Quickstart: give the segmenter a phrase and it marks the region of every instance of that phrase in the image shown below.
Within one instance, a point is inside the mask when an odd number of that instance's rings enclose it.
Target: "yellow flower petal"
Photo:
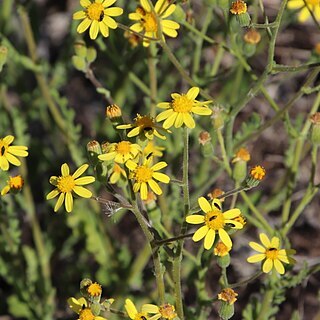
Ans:
[[[86,18],[86,13],[82,10],[83,11],[78,11],[73,14],[73,19],[76,20],[81,20]]]
[[[70,172],[68,164],[64,163],[65,164],[62,164],[61,168],[61,172],[62,176],[67,176],[71,173]]]
[[[179,113],[174,112],[164,121],[163,126],[163,128],[168,129],[173,126],[173,125],[178,114]]]
[[[77,30],[78,33],[82,33],[86,31],[89,27],[92,21],[89,19],[87,18],[85,19],[78,25]]]
[[[152,190],[155,194],[160,195],[162,194],[162,191],[159,185],[158,184],[158,183],[151,179],[152,180],[148,180],[148,184]]]
[[[103,1],[102,5],[105,7],[109,7],[115,3],[117,1],[115,0],[107,0]]]
[[[3,138],[4,143],[10,145],[14,140],[15,139],[14,136],[10,135],[7,135],[7,136]]]
[[[144,304],[141,309],[142,312],[154,314],[152,313],[158,313],[159,311],[159,307],[155,305],[151,304]]]
[[[304,1],[300,0],[292,0],[288,1],[287,7],[290,9],[299,9],[305,6]]]
[[[125,308],[128,314],[131,319],[135,319],[135,316],[138,312],[135,306],[131,300],[130,299],[126,299],[125,302]]]
[[[73,207],[73,198],[71,192],[67,192],[65,196],[65,208],[68,213],[72,211]]]
[[[285,269],[282,263],[277,259],[276,259],[272,262],[274,262],[274,266],[276,270],[279,274],[283,274],[285,273]]]
[[[198,197],[198,203],[202,211],[204,211],[206,213],[212,211],[211,205],[210,204],[204,197],[200,197],[199,199]]]
[[[130,131],[127,135],[127,137],[132,137],[137,136],[140,132],[140,128],[138,127],[133,128],[135,129],[130,130]]]
[[[111,16],[113,17],[122,15],[123,13],[123,9],[118,7],[114,7],[106,9],[105,8],[104,12],[106,15]]]
[[[171,28],[163,27],[162,29],[163,33],[170,37],[175,38],[179,35],[178,34],[176,30]]]
[[[193,107],[191,111],[195,114],[202,115],[210,115],[212,114],[212,110],[211,109],[207,107],[206,107],[197,106]]]
[[[53,190],[47,194],[46,199],[49,200],[55,198],[60,192],[59,193],[58,189],[55,189]]]
[[[81,197],[86,198],[90,198],[92,196],[92,192],[85,188],[80,186],[74,186],[73,191],[78,195]]]
[[[89,166],[88,164],[84,164],[80,166],[72,175],[73,178],[75,179],[82,175],[87,169]]]
[[[75,185],[86,185],[94,182],[95,181],[95,177],[91,176],[84,176],[86,177],[82,177],[75,180]]]
[[[162,18],[166,18],[172,14],[175,10],[176,9],[176,5],[172,4],[165,10],[165,12],[161,14]]]
[[[300,15],[299,13],[298,18],[299,22],[303,22],[301,23],[305,22],[309,19],[310,15],[310,13],[307,7],[305,7],[300,11]]]
[[[193,129],[195,126],[195,122],[191,115],[189,113],[185,113],[183,114],[184,120],[184,122],[187,127],[191,129]]]
[[[262,233],[259,235],[261,243],[267,248],[270,248],[271,244],[271,243],[267,235],[263,233]]]
[[[164,28],[175,29],[179,29],[180,27],[180,25],[174,21],[170,20],[162,20],[161,23]],[[189,96],[187,92],[187,97],[192,100],[196,99],[195,98],[199,93],[199,91],[197,94],[192,92],[192,95]],[[194,88],[198,89],[200,88],[194,87],[188,91],[188,92]],[[193,96],[194,98],[192,98]]]
[[[99,22],[99,29],[101,33],[103,36],[104,37],[108,37],[109,35],[109,29],[107,25],[102,21],[103,22]]]
[[[96,39],[99,31],[99,22],[97,20],[93,20],[90,27],[89,33],[90,37],[92,40]],[[106,18],[102,19],[105,20],[105,19]]]
[[[262,269],[264,273],[269,273],[271,270],[273,266],[273,262],[272,260],[268,258],[263,264],[263,265]]]
[[[204,223],[205,219],[204,221],[204,216],[202,215],[190,215],[186,217],[186,222],[192,224],[199,224]]]
[[[154,173],[153,174],[153,178],[163,183],[169,183],[170,181],[170,177],[165,174],[156,172]]]
[[[143,25],[142,27],[141,23],[137,23],[133,24],[130,28],[131,30],[139,33],[140,32],[143,30]]]
[[[148,188],[146,183],[144,182],[142,182],[140,188],[141,199],[144,200],[146,200],[148,195]]]
[[[192,100],[196,100],[195,99],[198,95],[200,91],[199,87],[193,87],[189,89],[186,95],[188,99]]]
[[[212,229],[208,229],[210,230],[208,231],[205,237],[204,244],[204,248],[208,250],[210,250],[211,249],[215,239],[216,231]]]
[[[247,262],[252,263],[260,262],[261,261],[265,259],[266,258],[265,254],[256,254],[247,258]]]
[[[59,197],[56,203],[54,208],[54,212],[57,212],[62,205],[65,197],[65,194],[64,193],[60,193]]]
[[[159,162],[152,166],[151,169],[154,171],[158,171],[166,167],[167,165],[167,163],[163,161]]]
[[[209,229],[206,225],[204,226],[203,226],[196,231],[193,236],[192,239],[195,242],[197,242],[204,238],[209,230]]]
[[[224,229],[221,228],[218,230],[219,236],[221,240],[226,246],[231,248],[232,246],[232,242],[229,235],[228,234]]]
[[[277,237],[273,237],[271,240],[271,246],[272,248],[276,248],[278,249],[280,245],[280,239]]]
[[[108,16],[105,16],[103,20],[103,21],[108,27],[112,29],[116,29],[117,28],[117,24],[115,20],[112,18]]]
[[[149,1],[147,0],[140,0],[140,3],[144,10],[148,12],[151,12],[152,10],[149,4]]]
[[[223,217],[226,219],[234,219],[234,218],[239,216],[241,213],[241,211],[239,209],[235,208],[230,210],[229,210],[223,213]]]
[[[7,171],[9,168],[9,163],[7,159],[3,156],[0,156],[0,167],[3,171]]]
[[[16,156],[24,157],[28,156],[27,147],[19,146],[9,146],[8,148],[8,152]]]
[[[80,2],[81,6],[85,8],[91,5],[91,1],[87,0],[80,0]]]
[[[159,114],[156,118],[156,121],[159,122],[164,120],[165,119],[166,119],[172,115],[176,113],[171,109],[168,110],[164,111]]]
[[[266,249],[262,246],[259,244],[255,242],[249,242],[249,246],[253,249],[257,251],[257,252],[264,253],[266,252]]]
[[[16,166],[20,166],[21,164],[20,160],[13,155],[9,153],[6,153],[6,156],[5,156],[8,161],[12,164]]]

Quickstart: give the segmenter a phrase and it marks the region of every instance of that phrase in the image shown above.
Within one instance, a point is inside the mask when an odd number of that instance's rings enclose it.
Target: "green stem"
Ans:
[[[270,234],[268,235],[273,235],[273,230],[267,221],[257,208],[254,205],[251,200],[247,195],[246,193],[242,191],[241,193],[240,193],[243,199],[246,203],[256,218],[262,225],[264,230],[265,230]]]
[[[193,233],[188,233],[190,234],[185,234],[174,237],[169,238],[153,242],[155,243],[155,245],[159,246],[169,243],[175,242],[175,241],[191,237],[195,234]]]
[[[181,75],[188,83],[192,86],[198,87],[198,85],[187,73],[176,58],[169,47],[168,46],[162,39],[160,42],[160,44],[167,55],[169,59]],[[209,100],[214,100],[214,98],[212,96],[202,89],[200,89],[200,94],[205,98]]]
[[[190,210],[189,189],[189,182],[188,178],[189,170],[189,132],[187,127],[184,127],[183,132],[184,149],[183,154],[183,188],[184,210],[183,220],[181,228],[180,236],[185,235],[187,230],[187,224],[185,219]],[[177,313],[180,319],[184,320],[183,301],[182,293],[181,288],[181,269],[182,253],[184,241],[183,239],[178,241],[178,242],[173,263],[173,274],[174,288],[176,304]]]
[[[149,229],[148,223],[145,218],[140,211],[136,204],[137,203],[134,203],[132,208],[128,209],[133,212],[146,238],[149,243],[151,248],[155,274],[158,291],[160,305],[165,303],[165,289],[163,275],[164,272],[161,263],[160,259],[159,248],[155,248],[153,244],[154,242],[154,235]]]
[[[232,174],[232,170],[230,166],[228,157],[226,151],[224,141],[224,139],[222,135],[221,129],[217,129],[216,131],[219,144],[220,145],[221,153],[223,160],[224,166],[229,176],[233,175]]]
[[[265,292],[262,304],[259,315],[257,319],[258,320],[265,320],[269,319],[268,314],[269,316],[271,305],[272,307],[272,303],[274,295],[274,291],[270,289]]]
[[[150,87],[151,107],[150,113],[151,117],[155,117],[156,113],[157,90],[157,84],[156,63],[156,44],[154,43],[150,43],[148,55],[148,67],[149,73]]]
[[[211,77],[213,77],[218,73],[219,67],[221,63],[225,49],[224,48],[222,45],[219,45],[217,50],[210,74]]]
[[[192,74],[195,75],[198,73],[201,59],[201,54],[203,45],[203,41],[204,41],[203,37],[197,37],[196,40],[196,45],[193,58],[193,63]],[[201,31],[201,34],[205,35],[210,24],[212,20],[213,11],[212,10],[208,10],[204,19]]]
[[[64,134],[67,138],[68,134],[68,129],[66,124],[61,114],[50,93],[50,90],[47,81],[42,73],[37,72],[35,75],[37,81],[41,92],[43,97],[46,102],[54,120],[59,128]],[[33,34],[31,27],[29,18],[24,8],[20,6],[18,11],[23,27],[24,33],[28,48],[30,56],[33,62],[37,63],[38,59],[37,55],[36,46]]]
[[[286,199],[283,206],[282,215],[282,220],[283,226],[288,220],[289,216],[291,207],[292,199],[292,194],[296,183],[299,166],[300,161],[303,148],[305,144],[305,140],[307,139],[307,134],[309,130],[311,125],[311,121],[309,119],[311,115],[317,111],[320,103],[320,94],[319,92],[308,115],[306,118],[305,123],[302,129],[295,147],[294,155],[292,163],[290,167],[290,175],[288,183],[287,190]]]
[[[272,74],[275,74],[281,72],[294,72],[303,71],[318,67],[320,66],[320,62],[316,63],[304,64],[297,66],[292,66],[282,65],[276,64],[272,69]]]
[[[241,287],[246,285],[252,281],[259,277],[264,273],[260,271],[258,272],[252,276],[247,279],[241,281],[233,284],[229,284],[229,286],[227,287],[232,288]]]

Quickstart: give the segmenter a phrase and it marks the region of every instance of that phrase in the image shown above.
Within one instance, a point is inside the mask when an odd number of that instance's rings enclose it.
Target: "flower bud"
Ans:
[[[199,135],[199,136],[198,140],[201,147],[201,152],[204,157],[212,157],[213,153],[213,147],[211,143],[211,138],[210,133],[206,131],[202,131]]]
[[[95,48],[93,47],[89,47],[87,50],[86,59],[89,64],[95,61],[97,56],[97,52]]]
[[[247,172],[247,163],[250,159],[251,158],[250,154],[246,148],[240,148],[237,152],[233,160],[232,159],[232,163],[235,163],[233,170],[233,178],[236,182],[240,183],[246,178]]]
[[[91,165],[95,166],[101,161],[98,159],[98,155],[102,154],[100,143],[94,140],[87,143],[87,149],[89,160]]]
[[[23,189],[24,182],[23,177],[22,179],[21,175],[17,175],[12,177],[10,176],[6,186],[1,190],[1,194],[2,196],[8,193],[9,192],[15,194],[21,191],[22,187]]]
[[[261,181],[263,180],[266,174],[266,170],[262,167],[263,166],[257,165],[250,170],[249,174],[243,184],[246,187],[250,189],[251,188],[258,186],[260,182]]]
[[[92,281],[90,279],[86,278],[84,279],[80,282],[80,291],[82,295],[82,296],[87,298],[88,297],[88,293],[87,291],[88,287],[92,284]]]
[[[72,55],[72,63],[76,70],[77,69],[79,71],[85,72],[87,67],[87,63],[86,63],[85,59],[79,56],[74,55],[73,57]]]
[[[234,306],[232,303],[231,305],[226,302],[222,301],[218,312],[221,319],[226,320],[227,320],[233,317],[234,313]]]
[[[74,48],[76,55],[77,56],[83,58],[85,58],[87,54],[87,50],[86,45],[84,41],[78,40],[80,41],[75,42],[74,44]]]
[[[217,256],[217,264],[222,268],[227,268],[230,264],[230,255],[228,254],[224,256]]]
[[[248,12],[245,13],[237,15],[237,17],[236,17],[238,22],[241,27],[248,27],[250,25],[251,19],[251,18]]]
[[[211,118],[213,119],[212,124],[213,122],[213,127],[216,129],[222,129],[224,125],[224,120],[222,112],[222,108],[218,106],[216,106],[212,108],[212,113]]]

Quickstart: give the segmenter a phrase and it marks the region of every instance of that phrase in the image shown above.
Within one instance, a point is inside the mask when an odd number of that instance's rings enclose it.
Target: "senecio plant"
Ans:
[[[35,44],[27,12],[20,6],[19,15],[25,30],[31,58],[22,59],[27,69],[35,73],[37,82],[50,114],[71,154],[58,156],[65,159],[58,164],[54,153],[46,148],[43,155],[56,169],[45,186],[47,205],[54,212],[66,212],[69,226],[77,229],[62,252],[67,256],[81,231],[89,237],[86,246],[88,253],[113,257],[99,260],[104,276],[88,268],[76,277],[81,279],[79,292],[66,301],[76,320],[130,319],[134,320],[181,319],[195,320],[236,318],[262,320],[275,319],[288,292],[320,269],[319,261],[310,265],[292,246],[291,236],[295,223],[320,193],[316,177],[320,139],[319,86],[312,87],[320,70],[320,50],[316,48],[309,62],[299,66],[280,65],[275,62],[276,39],[289,15],[301,23],[308,21],[315,24],[319,32],[320,8],[318,0],[282,0],[275,17],[267,18],[263,2],[227,1],[199,1],[145,0],[133,1],[99,0],[81,0],[73,16],[76,38],[72,60],[74,68],[82,73],[108,103],[98,117],[105,117],[104,128],[95,138],[87,143],[87,160],[81,153],[81,140],[65,101],[51,88],[34,50]],[[38,152],[24,133],[27,127],[20,123],[3,86],[1,91],[6,113],[11,114],[12,124],[0,139],[1,201],[1,214],[10,212],[15,195],[21,205],[26,198],[28,219],[32,224],[32,234],[36,247],[35,252],[25,246],[21,251],[27,262],[30,279],[26,291],[21,289],[23,281],[10,275],[10,268],[0,268],[1,275],[6,277],[7,282],[21,291],[21,296],[10,301],[11,311],[17,303],[25,302],[23,312],[16,315],[39,319],[55,318],[53,308],[55,293],[51,279],[50,256],[53,250],[41,228],[34,208],[29,181],[24,187],[24,179],[28,179],[26,161]],[[95,67],[98,58],[113,69],[112,60],[103,55],[117,43],[121,31],[121,39],[133,51],[138,50],[143,57],[139,63],[147,65],[148,71],[146,83],[128,69],[129,78],[136,84],[135,101],[130,98],[131,106],[97,78]],[[281,179],[272,175],[272,164],[262,159],[261,148],[254,148],[253,139],[258,141],[266,129],[281,121],[290,140],[283,164],[286,170]],[[307,71],[302,87],[281,107],[265,87],[274,73]],[[262,108],[273,108],[273,116],[263,123],[255,117],[244,120],[242,113],[254,98],[261,95],[265,100]],[[141,253],[121,250],[122,236],[132,238],[137,229],[143,236],[140,245]],[[313,98],[306,114],[301,114],[298,120],[290,117],[290,109],[304,94]],[[123,225],[115,235],[105,235],[107,249],[99,243],[102,221],[112,228],[119,221],[131,221],[132,225]],[[260,74],[249,64],[258,49],[267,52],[264,69]],[[10,51],[15,52],[7,39],[0,48],[1,71],[10,63]],[[226,29],[225,40],[211,33],[210,24],[214,22],[214,12]],[[190,45],[191,38],[195,42],[191,69],[189,57],[176,56],[179,46]],[[214,59],[202,70],[204,43],[214,46]],[[305,187],[298,187],[301,161],[308,162],[309,176]],[[119,269],[119,286],[107,287],[107,299],[101,289]],[[191,7],[201,4],[204,17],[202,22],[195,21]],[[224,66],[223,54],[229,54],[236,68]],[[271,191],[264,188],[270,171],[273,182]],[[225,85],[219,79],[229,72],[233,74]],[[85,253],[80,252],[77,268],[81,269]],[[14,238],[8,226],[7,239],[21,239],[19,234]],[[217,81],[226,87],[218,94],[220,88],[212,86]],[[162,61],[166,75],[159,82]],[[37,288],[41,288],[41,303],[37,303]],[[9,249],[4,245],[5,256],[13,259]],[[15,145],[15,136],[27,146]],[[14,242],[10,244],[17,254],[20,250]],[[133,274],[140,280],[133,284],[130,279]],[[302,319],[296,310],[292,319]],[[55,224],[64,215],[55,216]],[[39,171],[49,171],[39,164]],[[116,262],[123,262],[123,270]],[[63,270],[69,274],[67,265]],[[122,277],[129,282],[120,282]]]

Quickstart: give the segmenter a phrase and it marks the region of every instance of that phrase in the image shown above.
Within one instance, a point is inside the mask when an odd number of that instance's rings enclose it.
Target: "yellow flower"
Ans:
[[[243,161],[247,162],[250,161],[251,156],[250,155],[250,154],[246,148],[240,148],[237,152],[233,160],[232,159],[232,163],[239,162],[239,161]]]
[[[214,242],[217,232],[220,239],[227,247],[232,248],[232,242],[225,228],[242,229],[243,225],[235,220],[241,213],[239,209],[235,208],[222,213],[221,208],[221,203],[218,199],[214,199],[211,205],[204,197],[200,197],[198,201],[200,208],[204,211],[205,215],[190,215],[186,217],[186,221],[191,224],[205,224],[197,230],[194,234],[192,238],[195,242],[199,241],[204,238],[204,249],[210,250]]]
[[[153,316],[148,319],[151,320],[156,320],[160,318],[167,319],[171,320],[177,317],[174,306],[169,304],[160,305],[162,306],[158,307],[157,305],[149,304],[144,304],[142,307],[142,312],[153,314],[155,314]]]
[[[131,160],[126,161],[126,165],[131,171],[130,178],[134,180],[133,190],[135,193],[140,192],[142,200],[146,200],[148,196],[148,187],[150,187],[153,192],[158,195],[162,195],[162,190],[158,184],[155,180],[165,183],[169,183],[170,179],[166,174],[156,172],[168,166],[166,162],[159,162],[152,166],[152,159],[148,158],[150,159],[145,160],[143,164],[139,165]]]
[[[121,178],[122,175],[125,179],[127,176],[125,170],[122,168],[116,163],[114,163],[109,179],[109,182],[112,184],[116,184]]]
[[[287,5],[289,9],[298,9],[300,12],[298,16],[298,21],[300,22],[304,22],[308,20],[311,16],[310,11],[313,12],[314,15],[317,20],[320,21],[320,1],[318,0],[289,0]]]
[[[191,114],[206,115],[211,115],[212,111],[207,105],[213,101],[208,101],[200,102],[194,99],[199,95],[200,89],[197,87],[192,87],[186,94],[182,94],[174,93],[171,94],[172,100],[171,102],[163,102],[158,104],[158,107],[168,110],[162,112],[156,117],[156,121],[160,122],[164,120],[163,127],[167,129],[174,125],[176,128],[180,127],[184,124],[189,128],[195,128],[195,122]]]
[[[226,302],[231,305],[237,300],[238,293],[236,293],[233,289],[229,288],[224,288],[218,295],[218,299]]]
[[[12,177],[10,176],[6,186],[1,190],[1,194],[2,196],[6,194],[10,191],[14,192],[13,193],[17,192],[21,190],[24,184],[24,180],[22,179],[21,175],[19,175]]]
[[[92,297],[97,297],[101,296],[102,290],[102,288],[100,284],[96,282],[89,285],[89,287],[87,289],[88,294]]]
[[[57,187],[49,193],[46,198],[48,200],[52,199],[59,195],[59,197],[54,208],[55,213],[62,205],[65,200],[65,208],[67,212],[71,212],[73,208],[73,196],[72,192],[76,193],[79,197],[90,198],[92,195],[91,191],[81,186],[86,185],[91,183],[95,181],[95,178],[92,176],[87,176],[79,178],[87,169],[90,166],[87,164],[80,166],[71,176],[70,173],[69,167],[65,162],[61,167],[61,176],[52,176],[49,180],[51,184]]]
[[[133,159],[142,151],[140,146],[137,144],[132,144],[131,142],[127,141],[122,141],[118,143],[113,143],[108,145],[106,153],[98,156],[99,159],[103,161],[109,161],[114,159],[115,162],[120,163],[124,163],[130,159]]]
[[[73,311],[79,315],[79,316],[78,320],[107,320],[106,318],[99,316],[95,316],[92,312],[90,308],[88,306],[86,299],[82,297],[83,298],[77,299],[73,297],[72,297],[67,300],[69,306]]]
[[[7,171],[9,168],[9,163],[10,163],[16,166],[20,166],[21,164],[20,160],[15,156],[24,157],[28,156],[28,154],[27,150],[29,149],[25,146],[11,146],[11,145],[14,140],[14,136],[10,135],[9,135],[0,140],[0,167],[3,171]]]
[[[125,308],[127,312],[130,319],[135,320],[150,320],[150,319],[147,315],[147,313],[143,312],[138,312],[135,306],[131,300],[130,299],[126,299],[125,302]]]
[[[258,180],[259,181],[263,180],[266,174],[266,170],[262,166],[258,165],[254,167],[250,170],[250,175],[254,180]]]
[[[116,7],[108,8],[117,0],[94,0],[93,2],[89,0],[80,0],[80,3],[84,10],[78,11],[73,14],[73,20],[84,20],[77,26],[77,32],[82,33],[86,31],[90,26],[89,34],[91,39],[96,39],[98,34],[99,30],[104,37],[109,37],[109,28],[113,29],[117,29],[117,24],[115,20],[110,17],[120,16],[123,12],[123,8]]]
[[[288,250],[284,249],[280,249],[280,240],[278,237],[274,237],[270,240],[266,234],[262,233],[259,235],[262,245],[255,242],[250,242],[249,244],[251,248],[255,250],[259,253],[249,257],[247,260],[250,263],[254,263],[259,262],[265,260],[262,266],[262,270],[264,273],[268,273],[274,268],[280,274],[284,274],[285,270],[283,264],[284,263],[288,264],[292,264],[296,261],[289,256],[295,254],[295,250],[291,249]]]
[[[127,124],[119,125],[118,124],[117,129],[132,129],[128,132],[127,137],[129,138],[134,137],[139,135],[148,139],[148,140],[152,140],[155,136],[163,140],[167,139],[166,138],[165,136],[159,133],[159,131],[165,132],[169,132],[156,124],[154,118],[151,117],[146,115],[144,116],[139,115],[141,114],[137,114],[137,116],[134,120],[134,124]]]
[[[137,22],[133,24],[130,28],[131,30],[136,32],[141,33],[146,37],[158,39],[158,29],[162,30],[165,35],[175,38],[178,34],[176,30],[180,28],[180,25],[174,21],[165,19],[169,16],[174,12],[176,8],[176,4],[172,4],[167,0],[158,0],[153,8],[150,4],[149,0],[140,0],[140,6],[138,6],[135,12],[129,14],[129,19]],[[143,44],[146,48],[150,43],[150,39],[143,38]],[[160,26],[157,26],[159,22]]]

